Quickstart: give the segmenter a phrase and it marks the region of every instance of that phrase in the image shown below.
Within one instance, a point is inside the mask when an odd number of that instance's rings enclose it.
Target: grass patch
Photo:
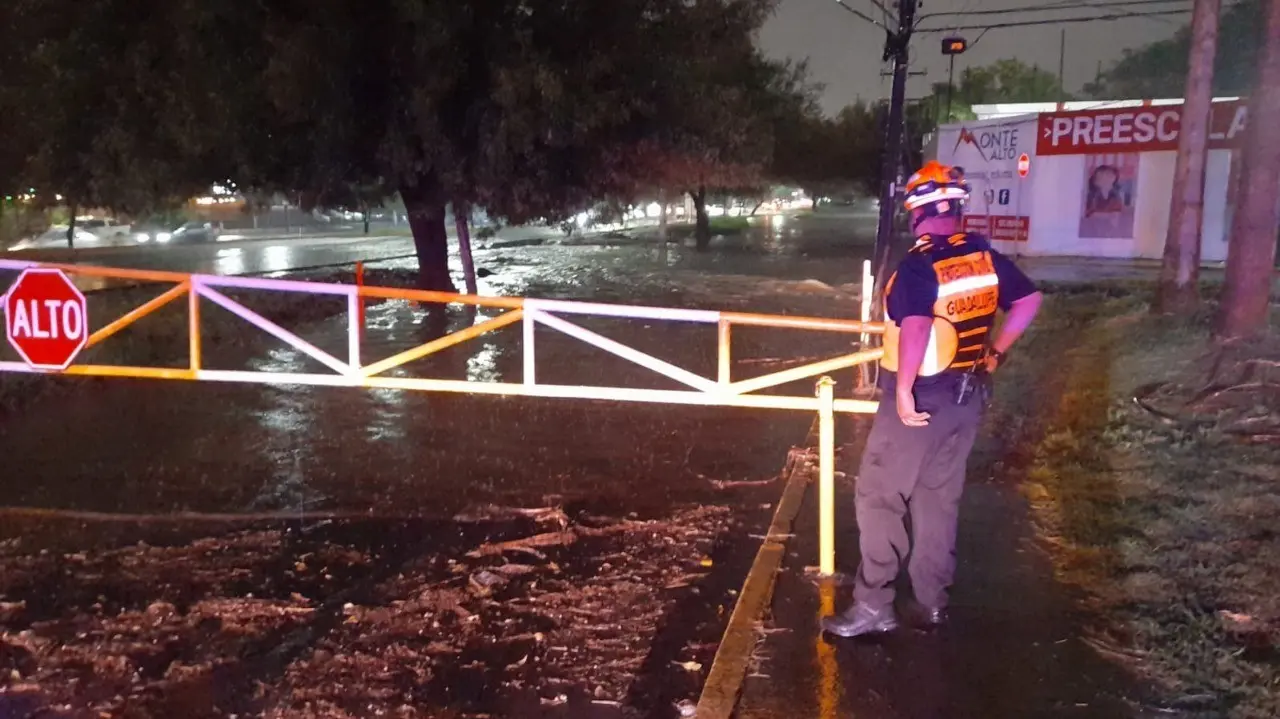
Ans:
[[[708,224],[711,235],[731,237],[746,233],[751,227],[750,217],[742,217],[719,216],[709,218]],[[668,241],[683,241],[694,237],[696,233],[696,225],[691,222],[674,222],[668,225]]]
[[[1280,344],[1213,347],[1208,337],[1209,312],[1189,318],[1153,318],[1147,315],[1146,291],[1130,286],[1080,286],[1049,295],[1041,317],[1001,376],[991,426],[1000,428],[998,457],[1006,474],[1020,478],[1062,580],[1086,589],[1102,622],[1094,642],[1099,650],[1119,658],[1169,691],[1169,706],[1215,716],[1250,719],[1280,715],[1280,445],[1241,442],[1264,426],[1280,426],[1280,400],[1261,371],[1280,359]],[[1133,401],[1135,392],[1150,396],[1147,410]],[[1220,386],[1254,385],[1215,395]]]
[[[747,230],[750,226],[750,222],[748,217],[717,216],[709,219],[710,230],[714,234],[728,235],[739,234]]]

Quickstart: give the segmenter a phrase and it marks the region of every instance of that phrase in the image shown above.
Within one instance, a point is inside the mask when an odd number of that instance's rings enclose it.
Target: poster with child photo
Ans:
[[[1134,199],[1136,195],[1137,169],[1140,155],[1136,153],[1093,154],[1085,157],[1085,165],[1082,209],[1078,233],[1081,238],[1132,239],[1134,235]]]

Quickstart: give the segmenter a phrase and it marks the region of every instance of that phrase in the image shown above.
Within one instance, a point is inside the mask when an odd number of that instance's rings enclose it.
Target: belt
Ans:
[[[927,377],[917,377],[913,389],[918,392],[945,391],[954,390],[959,384],[965,372],[961,370],[945,370],[941,373]],[[879,381],[880,389],[887,391],[892,391],[896,389],[897,379],[897,373],[889,371],[881,371]]]

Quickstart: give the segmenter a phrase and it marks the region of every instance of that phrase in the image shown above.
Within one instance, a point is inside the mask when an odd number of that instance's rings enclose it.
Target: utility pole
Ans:
[[[1198,279],[1205,171],[1212,99],[1212,89],[1221,0],[1194,0],[1188,68],[1182,109],[1169,221],[1165,242],[1160,280],[1152,310],[1156,313],[1184,313],[1192,311],[1199,303]]]
[[[898,20],[895,29],[886,31],[883,60],[892,62],[892,85],[886,125],[882,172],[880,211],[873,261],[874,280],[873,317],[881,319],[883,312],[883,292],[888,277],[893,245],[896,239],[895,220],[898,210],[897,198],[903,182],[901,166],[901,146],[906,86],[908,74],[908,49],[914,26],[917,0],[898,0]]]

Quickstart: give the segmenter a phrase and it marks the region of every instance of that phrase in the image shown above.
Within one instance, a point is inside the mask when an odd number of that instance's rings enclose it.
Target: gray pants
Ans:
[[[856,517],[860,535],[861,561],[855,582],[854,599],[877,609],[893,603],[895,583],[903,558],[910,554],[908,571],[917,601],[931,608],[944,608],[955,568],[955,541],[960,497],[964,488],[966,462],[978,432],[983,410],[982,401],[975,395],[964,405],[955,404],[955,382],[945,380],[915,389],[916,409],[932,414],[927,427],[908,427],[899,420],[892,383],[885,389],[864,452],[856,485]],[[908,537],[904,518],[910,512],[913,539]]]

